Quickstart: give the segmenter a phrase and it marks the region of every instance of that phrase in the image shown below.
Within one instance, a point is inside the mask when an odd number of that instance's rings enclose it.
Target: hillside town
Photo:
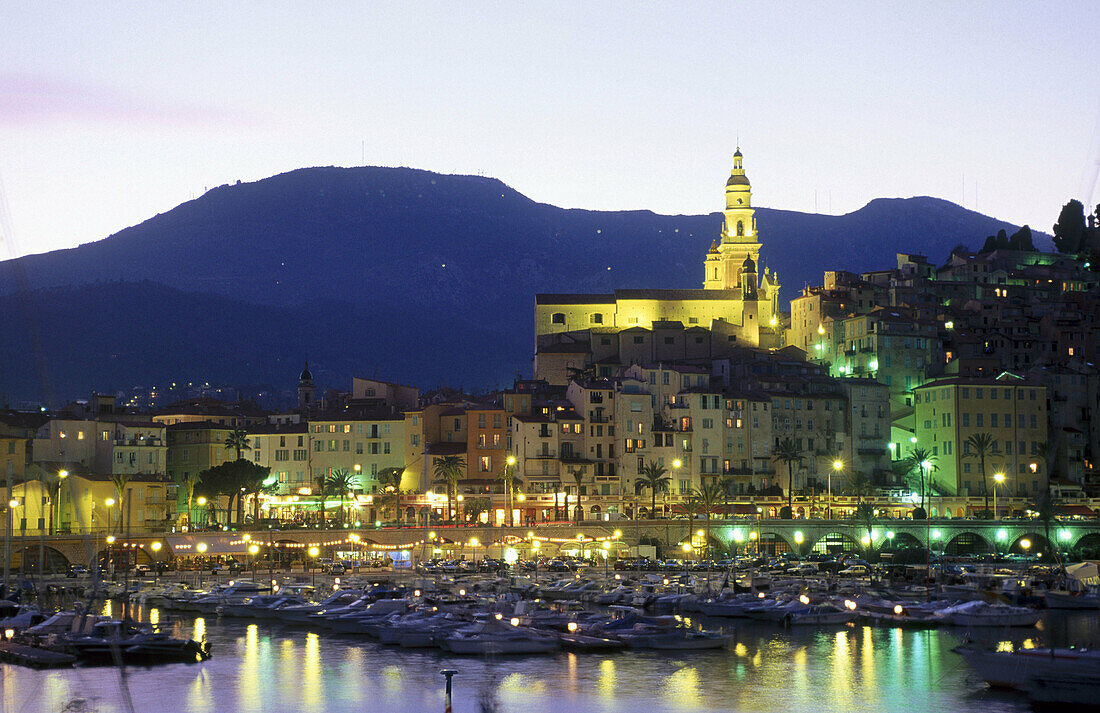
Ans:
[[[1095,519],[1100,490],[1094,459],[1100,447],[1100,426],[1091,418],[1100,401],[1098,281],[1084,243],[1074,252],[1039,252],[1019,235],[990,237],[980,253],[958,248],[940,264],[937,257],[899,252],[896,264],[856,275],[834,266],[784,305],[779,302],[780,277],[763,266],[767,228],[758,230],[740,150],[725,189],[724,227],[705,256],[702,289],[616,291],[612,294],[540,294],[534,297],[533,374],[505,389],[479,395],[354,377],[348,390],[318,391],[308,362],[298,375],[296,408],[264,410],[252,402],[199,396],[148,409],[135,408],[122,393],[95,393],[56,409],[0,412],[0,453],[9,531],[24,535],[169,532],[263,524],[298,526],[493,524],[731,516],[845,518],[863,500],[891,518],[1027,517],[1042,498],[1058,500],[1064,516]]]

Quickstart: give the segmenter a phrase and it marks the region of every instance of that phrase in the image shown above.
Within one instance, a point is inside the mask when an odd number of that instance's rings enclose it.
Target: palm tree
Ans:
[[[110,476],[111,481],[115,488],[118,495],[119,515],[119,533],[122,534],[124,529],[125,500],[127,486],[130,480],[130,476],[126,474],[114,474]]]
[[[852,472],[845,484],[844,491],[848,494],[860,497],[868,494],[872,487],[871,477],[864,471],[857,470]]]
[[[984,508],[987,519],[990,513],[989,498],[989,491],[986,474],[986,457],[996,453],[996,443],[990,433],[984,432],[971,434],[963,443],[964,451],[963,458],[978,458],[979,462],[982,486],[982,490],[984,497]]]
[[[642,487],[650,489],[651,493],[651,502],[650,519],[654,516],[656,496],[658,492],[667,492],[671,484],[671,477],[669,477],[667,469],[654,460],[643,466],[639,473],[638,484]]]
[[[349,493],[355,486],[359,482],[357,478],[351,475],[347,469],[333,469],[328,477],[325,481],[325,489],[327,493],[339,497],[340,503],[340,520],[342,525],[346,523],[345,511],[344,504]]]
[[[801,460],[801,453],[797,443],[792,437],[787,437],[780,440],[776,446],[772,456],[772,460],[786,464],[788,469],[788,505],[786,509],[786,514],[781,516],[789,519],[793,517],[793,464]]]
[[[319,505],[321,517],[321,524],[323,528],[326,523],[326,500],[329,493],[326,476],[322,474],[316,479],[315,483],[316,491],[319,496]]]
[[[579,524],[583,519],[583,508],[580,497],[580,491],[585,473],[584,468],[576,468],[568,470],[575,480],[577,499],[577,505],[574,512],[574,516]]]
[[[732,493],[735,482],[732,477],[725,477],[717,482],[722,491],[724,505],[725,505],[727,518],[733,518],[732,505]]]
[[[242,451],[251,449],[247,431],[243,429],[235,429],[228,432],[225,437],[224,445],[225,450],[233,450],[236,454],[236,460],[242,459]]]
[[[450,516],[453,521],[457,516],[457,510],[456,506],[458,482],[466,470],[467,464],[464,457],[458,455],[438,456],[433,466],[434,473],[438,480],[447,484],[448,488],[448,497]]]
[[[396,511],[397,523],[398,528],[402,528],[402,514],[400,504],[400,487],[404,468],[399,468],[391,467],[380,471],[377,475],[377,480],[387,502],[392,502]]]
[[[187,496],[187,522],[189,529],[192,524],[192,514],[193,502],[196,488],[201,480],[201,476],[197,473],[187,473],[182,480]]]
[[[922,517],[917,518],[917,513],[914,513],[914,519],[925,519],[927,516],[927,510],[925,506],[926,489],[925,484],[926,470],[934,469],[936,457],[932,455],[928,449],[915,447],[911,449],[908,458],[910,470],[916,469],[919,473],[920,505],[919,509]]]
[[[724,499],[728,499],[728,489],[723,488],[720,483],[711,480],[695,491],[693,495],[700,505],[705,517],[705,548],[705,552],[709,553],[710,543],[710,521],[713,510],[722,504]]]
[[[873,550],[873,544],[872,535],[873,527],[877,520],[874,508],[871,503],[860,500],[857,504],[852,516],[852,525],[856,528],[857,534],[861,528],[866,530],[867,543],[866,546],[868,558]]]
[[[1038,493],[1031,508],[1036,514],[1036,519],[1042,523],[1044,528],[1044,536],[1048,547],[1057,558],[1057,550],[1052,543],[1050,536],[1051,527],[1058,522],[1058,517],[1063,512],[1060,502],[1050,494],[1049,490]]]

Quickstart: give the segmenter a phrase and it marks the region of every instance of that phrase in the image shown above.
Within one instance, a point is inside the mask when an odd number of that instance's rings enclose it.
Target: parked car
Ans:
[[[786,573],[802,576],[818,574],[819,572],[817,565],[808,562],[806,563],[802,563],[788,569]]]
[[[343,563],[336,562],[330,565],[328,569],[327,568],[327,573],[334,575],[341,575],[345,573],[347,569]]]
[[[147,575],[152,573],[152,568],[147,564],[142,563],[134,565],[133,572],[135,576]]]
[[[87,576],[88,572],[88,568],[84,565],[78,564],[71,565],[67,574],[67,577],[72,578]]]
[[[865,565],[855,564],[839,571],[838,575],[842,577],[865,577],[870,575],[870,568]]]

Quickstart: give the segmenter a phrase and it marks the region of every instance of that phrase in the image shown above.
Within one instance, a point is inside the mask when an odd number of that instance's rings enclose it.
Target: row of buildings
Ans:
[[[535,296],[534,376],[497,393],[475,396],[443,390],[422,395],[413,387],[355,378],[349,391],[319,399],[307,364],[298,381],[298,409],[269,412],[252,405],[194,398],[144,413],[119,406],[113,397],[96,396],[55,414],[10,414],[0,418],[0,453],[26,528],[79,531],[120,527],[163,528],[191,526],[211,516],[197,513],[185,485],[215,466],[243,457],[270,470],[254,511],[264,518],[313,522],[336,508],[357,520],[429,520],[453,513],[497,522],[630,517],[683,510],[691,494],[715,482],[731,500],[744,503],[761,494],[879,492],[906,507],[915,488],[943,496],[984,499],[1000,473],[1000,494],[1029,499],[1051,484],[1063,496],[1100,495],[1091,460],[1100,442],[1091,414],[1100,403],[1100,377],[1096,368],[1098,284],[1090,268],[1072,256],[1020,251],[956,252],[939,268],[920,255],[899,254],[894,268],[865,273],[825,272],[822,286],[805,288],[781,311],[778,276],[761,264],[762,245],[740,150],[725,189],[724,227],[704,257],[701,290],[619,290],[609,294],[542,294]],[[666,471],[671,485],[655,499],[642,482],[652,464]],[[335,474],[349,475],[353,487],[336,499],[322,485]],[[982,459],[968,445],[979,435],[986,441]],[[441,470],[458,467],[454,491]],[[927,474],[912,465],[914,453],[925,462]],[[513,474],[514,492],[505,487],[506,472]]]

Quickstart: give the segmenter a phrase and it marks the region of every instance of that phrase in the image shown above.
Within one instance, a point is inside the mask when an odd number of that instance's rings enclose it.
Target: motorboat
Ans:
[[[855,620],[859,615],[856,611],[846,608],[839,608],[831,604],[808,605],[803,608],[789,611],[781,621],[787,626],[803,625],[827,625],[844,624]]]
[[[276,611],[282,607],[308,605],[309,601],[300,596],[281,592],[277,594],[258,595],[241,602],[228,602],[219,606],[216,611],[220,616],[227,617],[252,618],[268,618]]]
[[[454,631],[441,642],[444,649],[457,654],[503,655],[516,654],[537,654],[548,653],[558,650],[560,645],[557,637],[546,635],[530,628],[514,626],[492,618],[486,621]]]
[[[363,590],[348,590],[340,589],[320,602],[285,606],[268,612],[284,624],[309,624],[313,615],[324,613],[329,610],[345,606],[361,598],[363,594]]]
[[[1042,594],[1047,608],[1066,610],[1093,610],[1100,609],[1100,592],[1056,590],[1047,590]]]
[[[695,650],[724,648],[732,637],[728,635],[679,627],[669,629],[659,630],[636,630],[628,632],[620,632],[619,637],[631,648],[638,648],[664,650]]]
[[[1081,648],[1026,648],[1013,651],[993,651],[965,644],[952,649],[962,656],[976,673],[992,687],[1025,690],[1033,687],[1033,681],[1049,681],[1050,685],[1038,687],[1049,691],[1058,687],[1057,683],[1072,675],[1080,680],[1093,680],[1091,704],[1096,702],[1096,691],[1100,689],[1100,650]]]
[[[1032,609],[1001,604],[991,604],[980,601],[972,601],[941,609],[936,616],[946,623],[957,626],[1002,627],[1033,626],[1040,620],[1041,613]]]
[[[188,639],[174,638],[145,626],[140,626],[128,621],[109,620],[98,622],[89,633],[70,634],[63,638],[65,648],[84,664],[112,664],[117,663],[145,665],[176,662],[197,662],[209,658],[210,652],[207,644]]]

